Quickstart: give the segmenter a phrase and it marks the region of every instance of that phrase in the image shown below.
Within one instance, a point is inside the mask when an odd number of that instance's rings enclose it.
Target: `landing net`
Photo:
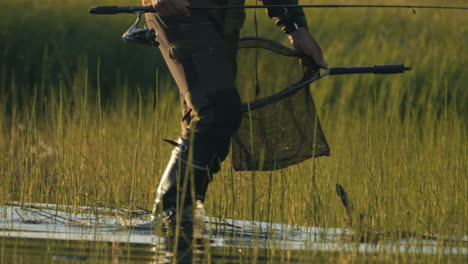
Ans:
[[[242,38],[239,45],[237,86],[241,95],[243,102],[249,102],[242,105],[242,121],[241,126],[232,139],[232,163],[235,170],[240,171],[269,171],[284,168],[314,157],[330,155],[330,149],[322,130],[313,99],[308,85],[298,86],[301,81],[318,76],[319,72],[315,65],[301,66],[297,57],[292,49],[267,39],[247,37],[249,38]]]

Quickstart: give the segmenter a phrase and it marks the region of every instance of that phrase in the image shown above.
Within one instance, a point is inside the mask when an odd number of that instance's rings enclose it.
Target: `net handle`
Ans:
[[[406,67],[402,64],[391,64],[389,65],[380,65],[361,67],[337,67],[329,68],[329,75],[353,74],[364,74],[368,73],[381,74],[392,74],[403,73],[407,71],[411,70],[411,67]]]
[[[327,68],[328,71],[316,76],[302,80],[288,87],[282,91],[278,93],[271,96],[250,102],[242,104],[241,107],[241,113],[245,113],[265,106],[276,102],[297,92],[301,90],[309,87],[308,85],[326,76],[331,75],[361,74],[366,74],[370,73],[379,74],[400,74],[405,72],[411,70],[411,67],[407,67],[402,64],[386,64],[388,65],[383,65],[352,67],[333,67]]]

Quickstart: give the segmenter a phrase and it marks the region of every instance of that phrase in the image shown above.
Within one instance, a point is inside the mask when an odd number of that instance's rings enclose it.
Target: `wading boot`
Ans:
[[[170,159],[158,187],[152,217],[152,221],[155,225],[160,224],[165,228],[174,228],[178,223],[182,227],[192,227],[198,219],[204,219],[204,209],[203,204],[211,176],[208,167],[188,157],[194,155],[189,152],[189,141],[179,138],[178,142],[172,142],[175,146]]]

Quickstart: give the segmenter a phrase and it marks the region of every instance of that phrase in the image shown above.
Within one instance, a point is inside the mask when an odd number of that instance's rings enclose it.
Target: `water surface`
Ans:
[[[190,230],[186,229],[175,233],[163,233],[145,225],[148,221],[148,213],[143,211],[129,213],[122,210],[103,208],[82,207],[77,211],[67,207],[59,207],[45,204],[13,205],[0,208],[0,223],[1,263],[30,263],[39,259],[45,263],[56,262],[119,263],[123,262],[140,263],[204,263],[208,262],[227,263],[266,263],[281,262],[300,263],[312,261],[325,262],[350,256],[366,259],[376,255],[385,254],[395,258],[423,260],[443,256],[447,259],[459,259],[466,260],[468,255],[467,238],[462,239],[430,237],[406,237],[396,240],[380,236],[370,241],[363,241],[355,237],[353,230],[337,228],[324,228],[297,226],[209,217],[205,217],[203,226]]]

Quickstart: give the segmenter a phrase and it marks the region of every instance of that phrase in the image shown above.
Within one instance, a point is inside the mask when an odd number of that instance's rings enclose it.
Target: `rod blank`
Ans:
[[[219,6],[198,6],[188,7],[192,10],[209,9],[245,9],[268,8],[291,8],[295,7],[310,8],[398,8],[421,9],[435,9],[458,10],[468,10],[468,7],[452,6],[433,6],[411,5],[344,5],[331,4],[327,5],[241,5]],[[97,7],[91,7],[88,11],[92,14],[107,14],[130,13],[140,12],[151,13],[158,13],[152,6],[99,6]]]

